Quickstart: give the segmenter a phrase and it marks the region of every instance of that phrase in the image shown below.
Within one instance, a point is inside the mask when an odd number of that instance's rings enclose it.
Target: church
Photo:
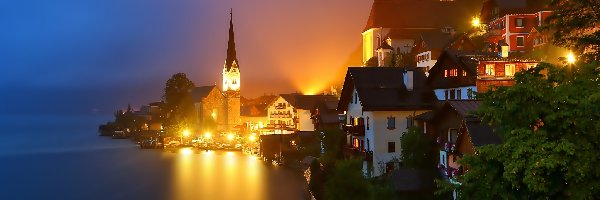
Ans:
[[[202,133],[208,132],[215,133],[237,133],[241,124],[240,109],[241,106],[240,101],[241,98],[240,91],[241,86],[240,81],[240,70],[236,54],[232,11],[230,14],[229,35],[226,59],[223,67],[222,78],[222,88],[220,91],[216,85],[206,86],[202,86],[194,88],[191,93],[198,118],[198,123],[197,132]]]

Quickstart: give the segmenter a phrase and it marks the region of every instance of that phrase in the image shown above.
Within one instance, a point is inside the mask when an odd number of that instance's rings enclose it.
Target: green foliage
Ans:
[[[115,130],[120,129],[124,130],[128,129],[130,131],[136,131],[140,130],[145,120],[141,117],[134,115],[134,114],[130,106],[128,106],[128,108],[126,112],[118,111],[114,113],[115,119],[114,124],[110,125],[116,128]]]
[[[342,131],[337,128],[328,128],[323,131],[324,137],[322,138],[325,151],[321,158],[326,164],[333,164],[338,160],[343,159],[344,155],[343,154],[343,147],[346,142],[346,136]]]
[[[549,5],[553,8],[553,12],[547,19],[548,25],[545,29],[553,31],[553,42],[558,45],[571,49],[588,60],[594,59],[596,60],[600,59],[600,33],[600,29],[592,30],[597,26],[600,19],[600,2],[597,0],[550,0]],[[586,47],[596,51],[589,51],[583,54]]]
[[[408,132],[403,134],[401,139],[402,153],[402,162],[404,167],[411,168],[432,169],[435,167],[435,163],[436,159],[434,155],[433,148],[433,142],[425,135],[419,132],[419,128],[413,127],[408,130]]]
[[[483,101],[478,113],[485,122],[499,126],[497,130],[503,137],[503,143],[498,145],[490,145],[478,148],[477,154],[464,157],[461,162],[468,167],[467,173],[461,177],[461,198],[473,199],[590,199],[600,194],[600,150],[599,141],[600,121],[600,79],[599,63],[583,64],[568,67],[558,66],[542,63],[536,68],[515,75],[516,85],[509,87],[501,87],[494,91],[477,95]],[[541,73],[544,69],[548,72],[546,76]]]
[[[309,167],[310,173],[310,180],[308,184],[309,189],[312,193],[313,197],[318,200],[323,199],[324,188],[325,178],[324,172],[321,170],[321,166],[318,160],[314,159]]]
[[[325,199],[332,200],[337,200],[341,199],[350,200],[356,199],[357,200],[361,200],[368,199],[370,195],[369,191],[370,189],[370,185],[368,181],[364,177],[361,169],[362,161],[358,160],[343,160],[336,163],[335,169],[333,173],[329,176],[325,184]]]
[[[190,92],[195,87],[193,82],[188,79],[185,73],[176,73],[166,83],[163,97],[165,100],[165,110],[167,118],[165,121],[167,131],[172,133],[181,131],[183,129],[193,127],[197,120],[197,116],[196,116],[192,98]]]

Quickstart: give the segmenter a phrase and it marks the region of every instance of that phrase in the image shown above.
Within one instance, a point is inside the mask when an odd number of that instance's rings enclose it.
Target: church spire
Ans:
[[[234,31],[232,19],[232,8],[230,11],[230,19],[229,32],[229,36],[227,52],[227,56],[225,66],[228,72],[231,68],[232,67],[234,67],[238,68],[238,63],[236,55],[235,44],[234,35]],[[236,65],[234,66],[233,65],[233,64],[235,60]]]

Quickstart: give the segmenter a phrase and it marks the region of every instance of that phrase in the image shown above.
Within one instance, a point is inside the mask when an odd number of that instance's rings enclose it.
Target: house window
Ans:
[[[516,18],[515,23],[516,27],[524,27],[524,18]]]
[[[458,69],[451,69],[449,72],[449,76],[455,77],[458,76]]]
[[[516,39],[517,45],[519,47],[523,47],[524,45],[524,36],[518,36],[516,37],[517,41]]]
[[[462,99],[462,94],[460,93],[462,93],[461,89],[457,89],[456,93],[457,99]]]
[[[536,64],[526,64],[527,71],[528,70],[536,67]]]
[[[388,142],[388,153],[392,153],[395,152],[395,142]]]
[[[444,77],[448,77],[448,70],[444,70]]]
[[[494,64],[486,64],[485,67],[485,75],[488,76],[494,76],[495,74],[495,69],[493,68],[495,68]]]
[[[408,115],[406,119],[407,123],[407,129],[413,127],[414,125],[414,120],[412,116],[410,114],[409,117]]]
[[[467,76],[467,74],[466,70],[462,70],[462,76],[465,77]]]
[[[473,89],[472,88],[468,88],[467,91],[467,98],[469,99],[473,99]]]
[[[354,103],[357,104],[358,104],[358,95],[355,91],[354,98]]]
[[[445,96],[445,100],[448,100],[449,95],[448,94],[448,90],[445,90],[444,92]]]
[[[448,142],[455,144],[456,144],[458,136],[458,129],[452,128],[451,127],[448,131]]]
[[[450,99],[452,100],[456,99],[455,93],[456,95],[455,90],[456,89],[451,89],[449,93],[450,93]]]
[[[505,76],[514,76],[515,72],[515,64],[506,64],[505,67]]]
[[[391,130],[395,129],[395,117],[394,117],[391,116],[387,118],[387,129]]]
[[[367,115],[366,124],[366,129],[369,130],[370,130],[370,119]]]

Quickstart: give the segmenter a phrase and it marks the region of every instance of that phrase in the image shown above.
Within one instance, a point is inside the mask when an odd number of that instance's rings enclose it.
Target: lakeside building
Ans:
[[[268,121],[267,128],[264,128],[263,134],[290,134],[298,131],[305,132],[314,132],[315,127],[311,118],[311,111],[319,102],[330,101],[338,101],[337,97],[333,95],[306,95],[298,93],[293,93],[289,94],[282,94],[267,106]]]
[[[481,4],[480,0],[431,1],[393,0],[374,0],[371,9],[367,23],[362,33],[362,61],[365,63],[377,56],[377,50],[384,41],[388,42],[392,49],[397,51],[402,54],[407,54],[411,53],[419,34],[426,31],[439,30],[449,34],[468,30],[470,19],[477,15],[481,8]]]
[[[367,176],[378,176],[398,168],[401,161],[401,136],[413,125],[415,116],[432,110],[437,100],[434,93],[425,83],[425,75],[422,71],[395,67],[350,67],[348,69],[337,110],[345,113],[344,130],[347,134],[347,144],[345,151],[364,158],[363,170]]]
[[[493,0],[484,0],[480,14],[481,28],[486,42],[491,46],[496,46],[500,43],[505,42],[508,46],[509,52],[525,52],[531,50],[531,45],[529,48],[526,41],[529,40],[532,46],[537,46],[543,44],[548,38],[538,33],[541,26],[544,26],[546,18],[551,15],[552,11],[545,5],[546,1],[538,0],[521,0],[517,1]]]
[[[232,13],[230,13],[229,34],[226,59],[223,67],[222,78],[222,88],[220,92],[215,85],[209,86],[203,86],[197,87],[192,90],[192,95],[198,116],[199,134],[207,131],[228,132],[238,132],[241,124],[241,102],[240,104],[241,74],[236,54],[233,21]]]
[[[514,77],[515,73],[535,67],[540,62],[532,59],[510,58],[501,50],[497,53],[491,52],[444,50],[433,68],[429,71],[430,75],[427,79],[427,84],[431,86],[434,90],[436,95],[439,100],[450,100],[471,99],[475,99],[475,92],[483,93],[488,91],[489,87],[511,86],[515,84]]]

